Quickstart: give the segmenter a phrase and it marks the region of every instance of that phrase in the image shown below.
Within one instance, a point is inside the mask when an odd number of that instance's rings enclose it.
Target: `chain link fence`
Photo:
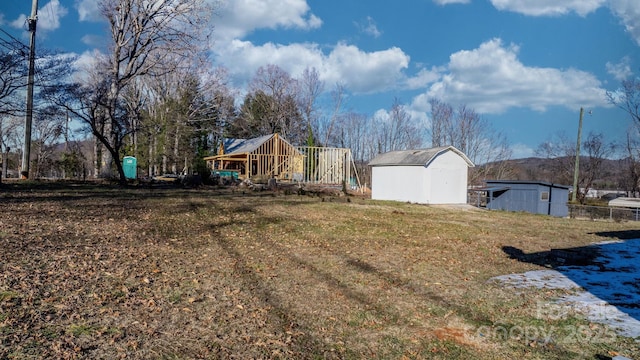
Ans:
[[[569,204],[569,214],[570,218],[578,218],[596,220],[630,221],[640,221],[640,209],[632,208],[620,208],[604,206],[593,206]]]

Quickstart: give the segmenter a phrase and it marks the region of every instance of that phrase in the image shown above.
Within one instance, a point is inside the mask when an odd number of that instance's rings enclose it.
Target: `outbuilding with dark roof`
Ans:
[[[489,180],[485,190],[487,194],[486,205],[487,209],[513,211],[520,211],[538,214],[552,215],[558,217],[566,217],[569,213],[568,208],[569,186],[540,181]]]

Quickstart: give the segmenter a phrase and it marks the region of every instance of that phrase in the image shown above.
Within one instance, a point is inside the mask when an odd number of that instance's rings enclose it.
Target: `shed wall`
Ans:
[[[425,184],[425,168],[422,166],[376,166],[372,168],[372,199],[402,201],[418,203],[430,203],[426,192],[427,184]]]
[[[372,166],[372,199],[403,201],[425,204],[464,204],[467,200],[467,189],[468,163],[455,152],[447,151],[437,156],[428,164],[423,165],[391,166]]]
[[[519,211],[563,217],[568,216],[568,208],[567,204],[568,196],[568,189],[541,184],[533,183],[515,183],[503,182],[499,184],[509,187],[509,189],[496,195],[487,203],[487,208],[496,210]],[[547,197],[542,196],[546,191]],[[492,182],[491,184],[497,184]]]
[[[436,157],[426,168],[426,177],[428,186],[427,190],[429,194],[429,203],[434,204],[465,204],[467,200],[468,166],[467,162],[454,152],[448,151]]]

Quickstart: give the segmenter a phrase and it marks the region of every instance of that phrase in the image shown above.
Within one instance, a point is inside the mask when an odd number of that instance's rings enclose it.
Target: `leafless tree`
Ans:
[[[307,130],[307,145],[311,146],[315,145],[316,139],[319,133],[319,126],[318,121],[319,119],[318,110],[316,106],[316,101],[324,89],[324,83],[320,80],[318,71],[314,68],[306,68],[303,72],[301,79],[298,80],[299,85],[298,96],[298,105],[305,122]]]
[[[333,130],[336,122],[338,122],[341,115],[343,104],[345,100],[346,94],[346,89],[344,85],[339,82],[335,84],[334,88],[331,92],[332,106],[332,111],[327,121],[319,132],[324,132],[324,137],[323,146],[329,146],[331,139],[334,135]]]
[[[640,79],[634,76],[633,78],[622,81],[621,88],[614,92],[607,92],[607,97],[609,102],[625,111],[631,118],[634,125],[629,127],[626,142],[622,146],[626,151],[628,167],[628,175],[622,182],[627,191],[631,193],[635,196],[640,194],[640,154],[638,150],[640,147],[640,141],[637,139],[640,134]]]
[[[0,152],[2,156],[2,171],[1,178],[6,178],[8,174],[9,164],[9,153],[11,149],[20,149],[22,145],[21,136],[23,133],[24,119],[14,116],[4,116],[0,115]]]
[[[423,143],[423,138],[422,134],[423,130],[414,120],[406,110],[403,104],[395,97],[387,116],[376,119],[376,141],[378,154],[390,151],[415,149],[416,148],[421,148]]]
[[[134,93],[137,80],[145,76],[154,77],[172,72],[184,65],[186,60],[192,61],[205,53],[202,49],[206,43],[210,29],[208,18],[212,12],[206,0],[99,0],[99,7],[103,16],[109,24],[110,36],[109,51],[95,63],[93,75],[84,77],[82,96],[93,100],[94,104],[87,104],[85,100],[76,97],[73,105],[68,101],[62,103],[78,118],[83,120],[93,134],[106,150],[102,152],[101,177],[111,177],[111,167],[115,164],[121,182],[126,181],[120,160],[121,150],[127,136],[134,133],[136,116],[128,113],[131,109],[125,100],[124,95]],[[83,102],[85,106],[74,106]]]
[[[308,133],[308,124],[304,118],[299,107],[298,92],[298,82],[285,71],[276,65],[269,65],[258,69],[250,84],[250,90],[238,112],[238,115],[228,127],[228,135],[234,137],[252,137],[271,134],[277,132],[293,144],[300,144],[304,143]]]
[[[303,123],[299,109],[295,100],[298,92],[298,82],[289,75],[286,71],[275,65],[270,64],[265,67],[260,67],[257,71],[253,79],[250,87],[254,93],[262,92],[267,96],[263,97],[256,97],[257,100],[263,101],[262,106],[264,106],[266,111],[264,115],[267,123],[271,124],[270,128],[281,133],[284,138],[295,144],[299,144],[304,141],[306,132],[306,124]]]
[[[52,156],[55,151],[55,146],[63,138],[66,120],[66,115],[60,108],[51,106],[38,112],[33,125],[33,140],[32,144],[35,155],[34,163],[32,167],[34,174],[33,178],[39,178],[47,175],[51,175],[51,171],[54,167],[54,160]]]
[[[446,146],[453,146],[465,153],[472,162],[477,165],[469,174],[469,184],[479,185],[486,178],[503,178],[509,175],[511,171],[506,160],[510,160],[511,152],[506,136],[502,133],[492,128],[486,119],[472,109],[462,104],[455,111],[452,106],[437,99],[431,99],[431,143],[433,147]]]
[[[371,119],[365,115],[353,112],[349,112],[341,115],[337,120],[336,125],[337,130],[331,141],[335,146],[345,148],[350,148],[353,160],[362,183],[371,184],[370,169],[368,163],[377,153],[375,143],[372,139],[374,138],[373,128],[370,123]]]
[[[431,143],[432,147],[436,147],[443,146],[451,142],[447,139],[448,134],[453,133],[453,114],[454,114],[452,106],[437,99],[433,98],[429,100],[429,102],[431,109]]]
[[[0,116],[14,115],[23,113],[24,109],[23,102],[23,97],[19,91],[26,86],[26,78],[27,72],[25,56],[19,49],[0,53]]]
[[[627,112],[636,123],[640,124],[640,79],[636,78],[632,78],[627,80],[622,81],[621,87],[618,91],[612,92],[607,92],[607,97],[609,102]]]
[[[539,145],[535,152],[537,156],[552,160],[550,169],[547,173],[547,179],[538,179],[563,184],[571,184],[573,180],[575,161],[575,151],[576,153],[575,141],[570,139],[565,133],[560,132],[555,134],[548,140]]]
[[[637,136],[638,131],[633,132],[629,131],[627,134],[626,142],[624,144],[624,149],[627,156],[626,157],[624,162],[626,166],[626,176],[623,176],[620,180],[620,186],[631,196],[635,197],[640,196],[640,141]],[[635,126],[640,126],[636,124]]]
[[[589,133],[585,141],[581,144],[581,148],[586,152],[586,156],[580,154],[580,164],[576,197],[581,204],[585,203],[587,193],[591,190],[601,174],[604,160],[611,156],[614,151],[614,144],[605,142],[603,134],[597,133]],[[540,145],[537,150],[536,154],[553,160],[553,167],[549,173],[548,181],[568,184],[572,183],[575,169],[575,161],[576,149],[573,141],[560,132],[556,141],[548,141]]]

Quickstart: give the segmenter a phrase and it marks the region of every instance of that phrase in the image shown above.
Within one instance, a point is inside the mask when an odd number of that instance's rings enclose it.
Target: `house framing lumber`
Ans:
[[[265,182],[274,177],[280,181],[294,181],[298,182],[328,185],[350,185],[352,173],[351,168],[352,162],[350,148],[336,148],[293,146],[277,134],[272,134],[251,139],[225,139],[219,148],[217,155],[203,158],[211,170],[226,174],[233,173],[235,178],[242,180],[247,179],[256,182]]]
[[[302,164],[301,155],[296,148],[283,139],[277,133],[251,139],[225,139],[217,155],[204,158],[211,170],[237,171],[239,179],[248,179],[259,182],[266,181],[271,178],[275,178],[279,180],[293,180],[296,173],[301,175],[302,169],[296,169],[296,164]]]

